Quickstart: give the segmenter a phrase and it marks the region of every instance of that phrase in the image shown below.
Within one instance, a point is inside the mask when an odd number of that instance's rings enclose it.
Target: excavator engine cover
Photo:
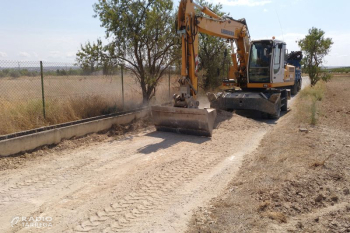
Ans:
[[[151,107],[153,122],[158,132],[159,131],[167,131],[194,135],[211,137],[213,128],[217,113],[215,109],[202,109],[190,108],[172,107],[154,106]]]

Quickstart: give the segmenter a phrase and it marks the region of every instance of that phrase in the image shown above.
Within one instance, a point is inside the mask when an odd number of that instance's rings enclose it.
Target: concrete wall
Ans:
[[[69,139],[73,137],[79,137],[109,129],[115,124],[127,124],[131,122],[135,119],[139,119],[148,115],[149,113],[149,109],[145,109],[138,112],[130,113],[124,115],[106,118],[93,121],[65,127],[50,130],[23,136],[17,138],[9,139],[0,142],[0,157],[7,156],[15,154],[22,152],[33,150],[39,147],[46,145],[58,144],[60,142],[64,139]]]

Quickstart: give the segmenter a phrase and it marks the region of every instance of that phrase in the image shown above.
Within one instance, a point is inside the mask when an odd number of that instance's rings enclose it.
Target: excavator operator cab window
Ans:
[[[268,41],[260,41],[252,43],[250,52],[249,65],[248,75],[250,84],[251,83],[269,83],[270,81],[270,68],[272,49],[272,44]]]

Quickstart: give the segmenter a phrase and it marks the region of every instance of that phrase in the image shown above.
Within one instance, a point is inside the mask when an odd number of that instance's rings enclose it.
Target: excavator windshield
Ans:
[[[253,42],[251,46],[249,61],[248,77],[250,83],[270,83],[270,69],[272,48],[272,44],[271,41],[259,41],[257,42]]]

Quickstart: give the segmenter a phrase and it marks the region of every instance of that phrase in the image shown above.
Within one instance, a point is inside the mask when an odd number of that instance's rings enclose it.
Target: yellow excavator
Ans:
[[[182,60],[180,84],[180,92],[173,95],[174,103],[172,107],[152,106],[152,115],[153,121],[158,131],[174,131],[179,133],[192,134],[204,136],[211,136],[216,116],[216,109],[227,110],[245,109],[256,110],[266,114],[272,118],[279,118],[281,110],[287,111],[287,101],[290,97],[290,89],[299,91],[301,83],[300,66],[295,66],[288,64],[288,59],[286,55],[286,44],[276,39],[251,41],[245,18],[238,21],[230,17],[220,17],[209,9],[198,4],[193,0],[181,0],[178,13],[177,28],[182,41]],[[231,44],[232,52],[232,64],[229,69],[228,80],[234,80],[234,86],[230,89],[215,94],[207,93],[211,109],[198,109],[200,103],[195,99],[198,93],[197,74],[199,62],[198,53],[198,33],[203,33],[225,39]],[[199,10],[205,14],[196,14]],[[297,59],[301,59],[301,52]]]

